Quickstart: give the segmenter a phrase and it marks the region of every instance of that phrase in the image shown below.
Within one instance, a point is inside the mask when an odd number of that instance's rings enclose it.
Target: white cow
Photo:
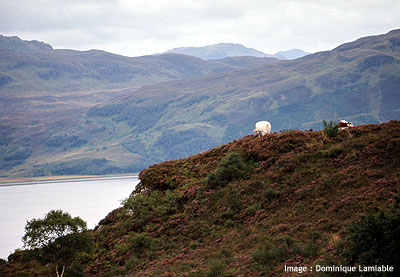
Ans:
[[[262,136],[267,135],[265,134],[270,134],[271,130],[271,126],[270,122],[266,121],[260,121],[256,123],[255,126],[254,132],[256,132],[259,137]]]

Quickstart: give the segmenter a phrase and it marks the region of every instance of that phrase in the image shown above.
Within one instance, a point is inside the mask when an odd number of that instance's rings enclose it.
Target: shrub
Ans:
[[[280,192],[275,189],[271,187],[267,187],[264,194],[265,198],[267,198],[269,200],[276,199],[280,197]]]
[[[263,273],[267,273],[277,264],[284,261],[289,259],[294,256],[299,255],[303,255],[302,250],[302,246],[290,237],[288,236],[279,236],[281,237],[267,238],[259,243],[259,247],[254,251],[250,254],[250,258],[255,262],[253,265],[257,270],[261,270]],[[265,276],[269,276],[269,274],[265,274]]]
[[[249,216],[253,216],[255,215],[257,211],[261,209],[261,205],[258,203],[254,203],[254,204],[248,207],[247,209],[247,213]]]
[[[263,268],[267,271],[269,270],[270,266],[274,265],[276,262],[280,262],[285,260],[289,255],[289,250],[287,246],[279,246],[272,244],[268,244],[256,250],[250,254],[251,259],[257,263]]]
[[[243,205],[242,206],[241,198],[239,194],[239,192],[232,184],[228,185],[225,194],[228,208],[229,207],[236,213],[240,211],[241,210]]]
[[[211,259],[210,262],[210,267],[208,271],[207,271],[205,275],[208,276],[220,276],[222,275],[224,271],[225,265],[224,261],[219,259]]]
[[[153,249],[155,243],[155,239],[146,233],[130,233],[127,238],[127,241],[131,248],[134,249],[134,252],[140,254],[144,252],[146,250]]]
[[[337,136],[339,132],[338,124],[331,121],[327,122],[326,120],[323,120],[324,130],[325,135],[332,138]]]
[[[396,206],[386,211],[381,211],[375,214],[371,214],[366,216],[362,216],[360,220],[356,222],[347,229],[345,238],[344,239],[342,249],[339,253],[344,258],[351,264],[369,265],[380,264],[387,264],[394,267],[395,270],[398,274],[400,267],[400,207]]]
[[[207,185],[210,187],[224,186],[234,179],[240,179],[243,175],[246,169],[246,165],[240,153],[234,152],[230,152],[220,161],[216,169],[207,176]]]
[[[130,197],[122,201],[123,206],[125,214],[133,215],[136,222],[142,225],[147,223],[154,215],[164,220],[168,219],[168,216],[174,213],[178,210],[178,194],[174,192],[169,191],[163,192],[158,191],[154,191],[149,194],[137,194]]]

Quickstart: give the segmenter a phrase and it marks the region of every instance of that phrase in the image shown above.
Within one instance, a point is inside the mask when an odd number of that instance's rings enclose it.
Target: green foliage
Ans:
[[[78,217],[72,218],[71,215],[60,210],[52,210],[45,215],[44,219],[33,219],[27,222],[25,229],[25,234],[23,237],[24,247],[28,249],[33,249],[32,254],[37,257],[37,260],[44,264],[51,263],[55,265],[55,269],[58,277],[61,269],[62,273],[67,265],[71,264],[79,253],[88,252],[92,251],[94,246],[93,239],[86,231],[86,222]],[[72,270],[75,272],[79,269],[74,267]],[[63,267],[60,269],[59,266]]]
[[[249,216],[253,216],[255,215],[257,211],[261,209],[261,205],[259,203],[255,203],[253,204],[247,208],[247,213]]]
[[[338,135],[339,131],[338,124],[332,121],[332,120],[328,122],[325,120],[323,120],[324,131],[325,135],[331,138],[336,137]]]
[[[280,262],[282,262],[296,255],[301,255],[307,257],[315,253],[315,248],[319,248],[315,244],[311,242],[305,245],[300,244],[295,241],[290,237],[285,235],[283,236],[277,236],[270,238],[264,238],[264,240],[260,242],[258,249],[257,249],[250,254],[251,259],[255,262],[254,267],[258,269],[265,273],[269,272],[273,266]]]
[[[135,153],[143,155],[146,153],[146,148],[144,144],[144,143],[139,140],[132,140],[128,139],[121,143],[122,146],[126,149],[132,153]]]
[[[268,200],[276,199],[280,197],[280,192],[275,189],[276,188],[270,187],[268,186],[265,190],[264,194],[265,198],[270,199]]]
[[[98,175],[107,173],[111,173],[117,168],[112,168],[109,164],[109,160],[102,158],[86,158],[84,159],[79,159],[62,162],[49,163],[44,166],[44,170],[49,172],[53,175],[72,175],[76,174],[83,175]]]
[[[235,213],[239,212],[242,208],[242,204],[238,189],[236,188],[231,184],[230,185],[229,184],[224,192],[224,195],[226,199],[226,206],[228,207]]]
[[[57,135],[53,136],[46,140],[46,145],[50,147],[59,147],[63,146],[64,150],[67,150],[68,148],[79,147],[87,143],[88,141],[87,139],[74,135],[70,136],[66,134],[62,135]]]
[[[324,150],[321,151],[321,152],[323,156],[331,158],[335,158],[341,154],[342,152],[343,154],[343,150],[340,146],[334,145],[329,148],[330,149]]]
[[[65,266],[73,262],[77,256],[81,253],[90,253],[93,249],[94,245],[93,238],[86,232],[80,232],[66,235],[58,238],[53,242],[49,243],[39,250],[39,260],[44,264],[53,263]]]
[[[378,213],[362,216],[360,220],[351,225],[345,233],[346,235],[344,239],[343,248],[340,255],[351,264],[370,265],[378,265],[387,264],[393,266],[396,272],[399,272],[400,266],[400,208],[398,205],[387,210],[382,210]]]
[[[85,267],[81,264],[79,262],[75,262],[74,260],[70,266],[66,268],[65,273],[66,276],[81,277],[85,277],[89,275],[85,272],[84,271]]]
[[[7,170],[13,167],[14,166],[19,165],[25,162],[25,160],[29,158],[32,154],[32,149],[22,146],[21,147],[15,146],[7,147],[5,144],[4,146],[0,146],[0,170]]]
[[[216,169],[207,176],[207,185],[212,188],[219,186],[223,186],[227,184],[233,180],[242,178],[246,169],[247,169],[246,165],[240,153],[234,152],[230,152],[220,161]]]
[[[223,274],[225,265],[223,260],[219,259],[211,259],[209,263],[210,265],[210,267],[208,271],[207,270],[205,276],[209,277],[220,276]]]
[[[174,192],[168,191],[164,192],[158,191],[154,191],[149,194],[137,194],[130,197],[123,201],[123,207],[126,213],[134,216],[135,221],[139,222],[142,224],[148,221],[150,218],[155,216],[163,219],[167,219],[168,215],[173,213],[177,211],[178,207],[178,203],[177,201],[179,196]]]
[[[256,263],[255,265],[258,269],[263,271],[265,273],[269,272],[270,269],[275,263],[283,261],[289,257],[290,251],[290,244],[283,242],[283,243],[276,241],[267,240],[257,249],[250,254],[251,259]]]
[[[170,159],[176,159],[187,156],[197,153],[202,150],[207,150],[215,146],[216,144],[210,136],[208,136],[207,132],[204,128],[183,130],[175,131],[177,130],[170,130],[163,132],[161,136],[157,138],[153,146],[153,147],[161,149]]]
[[[27,222],[25,229],[25,234],[22,239],[24,243],[24,247],[28,249],[40,248],[48,244],[53,242],[57,239],[64,236],[71,234],[78,233],[86,230],[86,222],[79,217],[72,217],[69,213],[65,213],[60,210],[52,210],[45,215],[44,219],[33,219]]]
[[[127,242],[132,250],[137,254],[141,254],[148,250],[152,250],[154,248],[156,241],[156,239],[155,239],[146,233],[130,233],[127,238]]]

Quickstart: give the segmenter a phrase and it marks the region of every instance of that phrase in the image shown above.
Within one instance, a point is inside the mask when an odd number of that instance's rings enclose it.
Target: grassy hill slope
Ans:
[[[97,165],[103,161],[104,157],[113,160],[107,150],[93,159],[99,149],[94,147],[88,150],[80,147],[88,145],[104,126],[92,128],[82,124],[81,118],[92,107],[106,102],[114,97],[125,94],[144,85],[154,84],[167,81],[188,78],[238,69],[249,68],[278,61],[272,58],[242,57],[239,63],[234,59],[207,61],[198,58],[176,54],[159,55],[130,58],[97,50],[81,51],[53,49],[50,45],[35,41],[25,41],[18,38],[0,36],[0,45],[0,176],[19,175],[29,176],[47,174],[43,167],[33,168],[37,164],[56,162],[55,167],[59,166],[58,162],[65,162],[66,151],[74,159],[84,159],[79,161],[74,161],[72,167],[77,168],[92,167],[88,164],[93,162]],[[106,171],[113,171],[118,166],[118,173],[127,169],[126,160],[136,160],[138,155],[128,152],[124,154],[119,148],[118,153],[119,160]],[[102,150],[107,147],[107,142],[97,142],[94,138],[94,143]],[[53,174],[69,174],[56,169]]]
[[[398,273],[400,263],[398,237],[400,233],[400,209],[399,205],[400,171],[400,121],[392,121],[384,124],[359,126],[331,137],[322,131],[289,131],[268,135],[261,138],[251,135],[188,158],[164,162],[150,167],[140,173],[141,183],[133,194],[123,202],[123,206],[111,212],[91,233],[95,240],[95,249],[75,260],[74,270],[82,270],[91,276],[111,276],[127,274],[137,276],[287,276],[284,266],[342,265],[372,265],[391,264]],[[24,273],[44,275],[49,274],[52,269],[36,263],[29,252],[17,252],[9,257],[10,262],[0,267],[1,276],[13,276]]]
[[[36,41],[26,41],[16,37],[8,37],[0,35],[0,95],[19,92],[46,91],[59,92],[57,93],[97,89],[110,89],[135,88],[145,85],[174,80],[199,76],[232,70],[246,68],[247,64],[246,58],[242,58],[242,64],[230,64],[220,60],[206,61],[195,57],[172,53],[160,55],[153,55],[138,57],[127,57],[98,50],[80,51],[64,49],[53,49],[50,45]],[[275,58],[263,59],[261,63],[269,63],[279,61]],[[253,58],[250,62],[254,63]]]
[[[395,30],[383,35],[367,37],[342,45],[331,51],[321,52],[290,61],[282,61],[247,69],[219,73],[147,86],[137,89],[125,89],[120,95],[105,103],[81,109],[81,113],[75,112],[64,114],[67,120],[54,120],[53,116],[44,117],[49,124],[34,121],[21,128],[16,124],[8,124],[0,129],[4,138],[3,167],[0,175],[15,175],[103,174],[127,172],[136,172],[154,163],[188,156],[252,133],[254,123],[260,120],[269,120],[273,130],[296,129],[321,129],[321,120],[350,120],[357,125],[383,122],[400,118],[400,30]],[[224,60],[231,66],[244,63],[241,59],[246,59],[248,66],[257,66],[258,61],[241,57]],[[7,118],[9,123],[15,118]],[[80,102],[81,98],[74,101]]]
[[[273,130],[294,129],[320,129],[322,120],[327,119],[338,120],[343,119],[352,120],[355,125],[381,122],[400,118],[400,61],[399,48],[400,30],[383,35],[365,38],[344,45],[330,51],[313,54],[293,61],[286,61],[250,69],[160,84],[143,88],[114,99],[108,103],[91,108],[86,118],[94,124],[113,127],[102,133],[108,142],[114,141],[114,145],[120,145],[129,151],[140,155],[139,161],[152,163],[164,160],[180,158],[217,146],[252,132],[255,121],[266,120],[271,122]],[[145,149],[145,153],[139,152]]]

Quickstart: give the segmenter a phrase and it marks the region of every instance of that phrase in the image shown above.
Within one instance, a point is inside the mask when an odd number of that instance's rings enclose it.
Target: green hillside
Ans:
[[[103,103],[99,100],[96,106],[88,104],[78,110],[70,103],[88,103],[90,92],[83,92],[79,97],[70,95],[67,102],[54,96],[37,101],[27,93],[18,98],[3,102],[6,109],[16,103],[24,103],[29,98],[29,105],[18,105],[22,114],[2,115],[6,120],[1,122],[0,130],[3,142],[0,146],[4,154],[0,158],[3,165],[0,176],[30,176],[72,174],[100,174],[136,172],[154,163],[189,156],[252,133],[254,123],[260,120],[271,121],[273,131],[288,129],[297,129],[301,130],[320,129],[322,120],[351,120],[355,125],[378,123],[400,118],[400,30],[395,30],[383,35],[367,37],[342,45],[331,51],[321,52],[290,61],[282,61],[253,68],[211,74],[202,76],[119,91],[117,97],[105,102],[105,97],[117,92],[100,90],[97,95],[103,95]],[[51,110],[54,106],[43,103],[54,98],[62,105],[69,105],[70,112],[59,112]],[[51,109],[40,116],[27,116],[25,111],[37,104],[40,109]],[[234,66],[245,63],[236,58],[225,60],[225,65]],[[13,122],[18,119],[28,121],[23,127]],[[257,66],[253,59],[246,59],[248,65]],[[97,51],[85,54],[104,55]]]
[[[119,149],[116,158],[111,157],[109,151],[104,151],[108,146],[106,141],[96,141],[96,136],[102,134],[100,130],[106,130],[107,126],[85,126],[81,121],[82,116],[92,107],[106,102],[117,96],[123,95],[142,86],[173,80],[189,78],[226,71],[255,67],[264,64],[273,63],[278,60],[272,58],[266,59],[250,57],[242,57],[238,63],[234,57],[222,60],[206,61],[199,58],[175,54],[156,55],[131,58],[97,50],[81,51],[54,49],[49,45],[42,42],[21,40],[17,37],[0,36],[0,176],[27,176],[49,174],[85,173],[80,168],[88,168],[89,173],[99,174],[105,172],[138,171],[124,161],[137,160],[137,154],[123,153]],[[105,158],[113,160],[113,165],[96,171],[89,165],[93,162],[97,166],[104,163]],[[73,162],[66,171],[59,169],[66,160],[66,156],[72,157]],[[50,170],[44,169],[42,164],[50,163]],[[81,147],[86,145],[96,145],[89,150]],[[99,152],[99,146],[102,154],[92,152]]]
[[[285,266],[296,267],[307,267],[307,274],[313,276],[344,276],[340,273],[314,274],[318,266],[330,266],[334,265],[353,266],[389,265],[394,267],[394,273],[384,276],[397,276],[400,269],[400,247],[398,238],[400,234],[400,121],[392,121],[383,124],[356,126],[348,132],[302,131],[284,131],[259,138],[254,135],[250,135],[200,154],[183,159],[168,161],[150,167],[140,173],[141,183],[133,194],[123,201],[122,206],[108,214],[89,235],[94,239],[93,249],[78,255],[67,263],[66,276],[195,276],[298,276],[285,270]],[[39,263],[41,250],[30,251],[18,251],[10,256],[8,262],[0,266],[0,276],[54,275],[54,264]],[[363,274],[358,271],[350,277]],[[309,272],[312,266],[314,273]]]
[[[62,93],[63,92],[108,89],[137,88],[141,86],[178,79],[194,77],[232,70],[246,68],[247,63],[244,58],[241,64],[232,65],[219,60],[207,61],[191,56],[176,54],[153,55],[138,57],[127,57],[98,50],[80,51],[61,49],[54,49],[49,45],[42,42],[21,40],[17,37],[10,37],[0,36],[0,95],[19,92],[45,91]],[[278,60],[272,58],[267,59],[260,59],[260,64],[272,63]]]
[[[146,87],[132,92],[109,103],[91,108],[86,118],[95,124],[113,127],[102,134],[109,141],[113,141],[133,153],[139,154],[141,161],[151,163],[188,156],[251,133],[254,127],[254,123],[260,120],[267,120],[271,122],[273,131],[288,129],[320,129],[322,119],[338,120],[343,119],[352,120],[355,125],[377,123],[400,118],[400,65],[399,46],[400,31],[393,31],[385,35],[366,38],[347,44],[330,51],[313,54],[293,61],[285,61],[252,69],[219,74]],[[141,154],[143,148],[147,152]]]

